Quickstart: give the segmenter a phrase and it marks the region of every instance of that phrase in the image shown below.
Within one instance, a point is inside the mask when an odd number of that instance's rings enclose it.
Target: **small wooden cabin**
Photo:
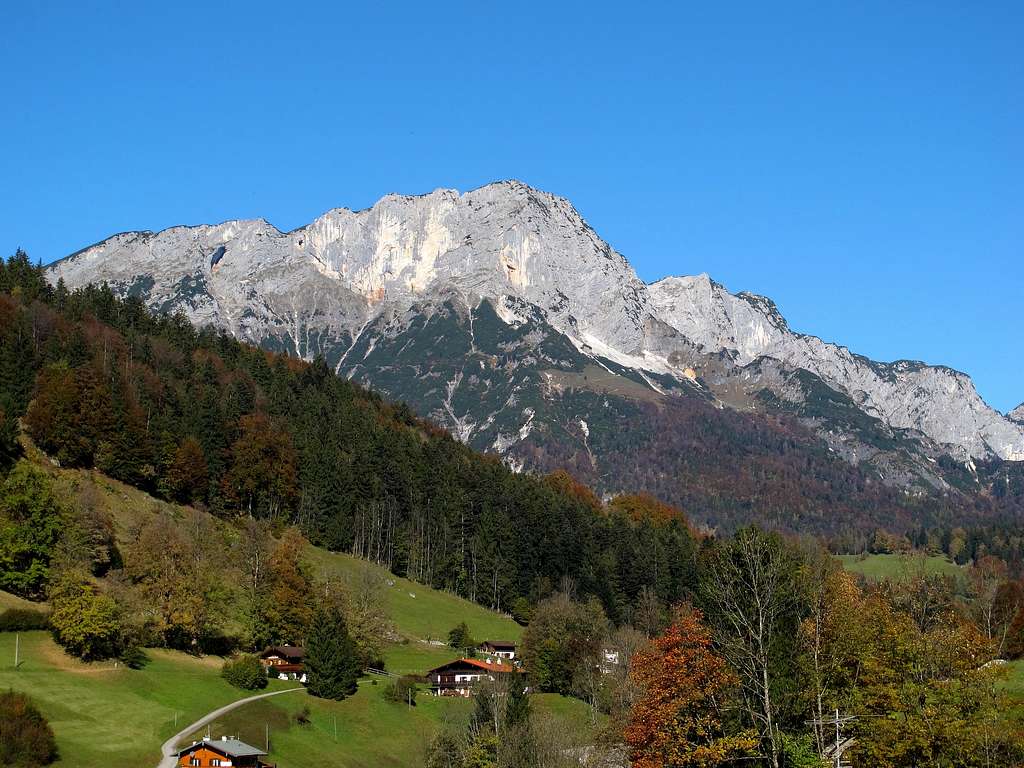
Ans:
[[[480,644],[479,649],[482,654],[488,658],[493,658],[502,659],[510,661],[514,660],[516,656],[516,645],[513,641],[495,640],[485,640]]]
[[[232,737],[224,736],[219,739],[204,739],[178,751],[177,756],[177,767],[182,768],[218,768],[230,766],[234,768],[275,768],[260,759],[266,752]]]
[[[281,679],[292,679],[305,682],[304,659],[304,647],[286,645],[268,647],[261,656],[261,662],[268,671],[268,675]]]

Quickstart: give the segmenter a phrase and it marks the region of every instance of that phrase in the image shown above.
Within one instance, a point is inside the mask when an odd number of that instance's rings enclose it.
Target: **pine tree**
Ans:
[[[348,632],[344,617],[338,607],[326,607],[318,610],[314,617],[306,645],[305,665],[309,692],[317,697],[340,700],[355,693],[357,689],[357,680],[361,672],[355,645]]]

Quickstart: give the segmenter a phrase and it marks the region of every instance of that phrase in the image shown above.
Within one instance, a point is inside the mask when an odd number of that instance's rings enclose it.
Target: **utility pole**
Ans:
[[[16,634],[15,658],[15,662],[14,666],[16,671],[18,668],[20,663],[19,659],[20,651],[20,633]]]
[[[270,749],[269,746],[269,723],[265,723],[265,751],[269,753]]]
[[[851,764],[842,759],[843,753],[855,742],[853,737],[844,737],[842,731],[846,725],[857,718],[853,716],[840,716],[840,711],[836,707],[833,717],[810,720],[806,723],[813,725],[817,731],[823,733],[826,726],[834,726],[835,734],[835,741],[833,745],[824,748],[824,752],[821,756],[828,761],[832,768],[850,768]]]

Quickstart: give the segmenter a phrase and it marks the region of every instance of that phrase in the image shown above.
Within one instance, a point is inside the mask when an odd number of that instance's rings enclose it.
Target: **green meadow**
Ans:
[[[845,569],[863,575],[870,580],[892,579],[897,580],[907,580],[919,574],[951,576],[959,581],[963,575],[963,569],[943,555],[926,555],[915,553],[900,554],[837,555]]]

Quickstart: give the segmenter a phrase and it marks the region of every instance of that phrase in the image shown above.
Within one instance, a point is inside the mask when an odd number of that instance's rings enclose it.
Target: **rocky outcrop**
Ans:
[[[1020,424],[1024,424],[1024,403],[1022,403],[1008,413],[1008,418]]]

